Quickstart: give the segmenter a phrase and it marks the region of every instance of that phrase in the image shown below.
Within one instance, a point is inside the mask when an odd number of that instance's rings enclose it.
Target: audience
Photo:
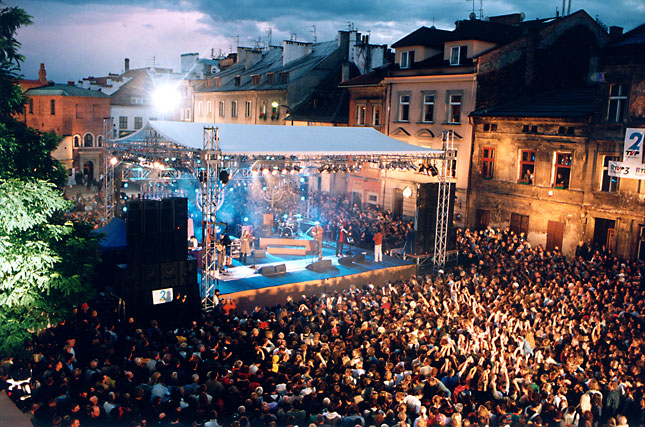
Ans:
[[[122,322],[113,303],[83,304],[71,319],[36,336],[25,348],[32,355],[28,361],[6,360],[0,369],[0,379],[31,377],[31,395],[20,401],[21,392],[15,387],[11,396],[29,413],[35,425],[74,425],[293,426],[306,427],[329,426],[423,427],[428,426],[639,426],[645,423],[643,319],[644,301],[643,264],[597,251],[587,257],[567,258],[558,251],[529,245],[521,234],[490,229],[482,231],[459,230],[457,242],[461,255],[460,265],[449,271],[380,286],[361,282],[340,293],[289,299],[274,307],[257,307],[249,313],[217,308],[180,327],[171,329],[153,320],[141,325],[132,317]],[[349,211],[335,209],[326,221],[363,218],[348,207]]]

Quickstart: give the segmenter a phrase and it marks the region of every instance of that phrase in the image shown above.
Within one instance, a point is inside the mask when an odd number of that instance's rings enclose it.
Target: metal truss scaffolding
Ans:
[[[439,176],[437,212],[433,266],[435,272],[444,267],[446,263],[446,254],[448,229],[451,222],[450,213],[451,180],[452,176],[453,161],[455,157],[454,146],[454,133],[451,129],[443,132],[442,137],[442,147],[443,157],[441,163],[441,168]]]
[[[217,234],[216,230],[217,222],[217,205],[219,193],[218,188],[219,183],[218,179],[220,164],[222,160],[222,154],[219,146],[218,129],[213,127],[204,127],[203,142],[203,149],[201,156],[202,171],[200,171],[202,206],[202,264],[201,287],[202,305],[204,310],[212,310],[216,304],[214,292],[218,284],[218,275],[216,262],[217,258],[216,251]]]
[[[116,158],[112,156],[112,151],[111,151],[113,135],[113,119],[110,117],[104,119],[104,123],[103,136],[104,134],[103,151],[103,205],[102,226],[104,226],[111,221],[114,216],[115,204],[114,170],[116,163]]]

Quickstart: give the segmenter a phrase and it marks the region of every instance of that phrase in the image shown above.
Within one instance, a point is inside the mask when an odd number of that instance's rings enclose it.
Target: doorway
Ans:
[[[83,173],[87,182],[89,183],[93,183],[94,181],[94,165],[92,161],[86,161],[83,167]]]
[[[563,233],[564,227],[564,223],[555,221],[548,220],[547,234],[546,251],[553,251],[556,247],[560,250],[562,250]]]
[[[359,209],[362,209],[362,193],[354,191],[352,193],[352,206],[356,205]]]
[[[393,217],[401,217],[403,213],[403,198],[404,200],[403,191],[400,189],[394,189],[393,198],[393,204],[392,211]]]
[[[615,220],[611,220],[602,218],[595,218],[594,234],[592,243],[594,248],[602,248],[603,246],[607,249],[613,249],[614,245],[614,240]]]

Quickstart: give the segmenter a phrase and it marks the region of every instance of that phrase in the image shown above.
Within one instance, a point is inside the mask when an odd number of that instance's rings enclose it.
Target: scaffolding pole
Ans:
[[[218,285],[217,260],[216,250],[217,234],[216,230],[217,222],[218,182],[219,169],[222,156],[219,146],[218,127],[204,127],[203,140],[203,147],[201,158],[202,170],[198,172],[201,181],[202,211],[202,261],[201,288],[202,306],[205,311],[212,310],[216,305],[214,292]]]
[[[103,132],[104,138],[103,147],[103,183],[102,187],[103,193],[103,214],[101,220],[101,225],[104,226],[111,221],[115,214],[115,197],[114,174],[114,169],[118,161],[112,154],[113,126],[113,117],[105,117],[103,123]]]
[[[450,211],[450,202],[452,170],[454,157],[454,133],[451,129],[443,132],[442,137],[442,145],[443,155],[441,160],[441,167],[439,176],[437,212],[433,266],[435,272],[445,267],[448,229],[452,220],[449,215]]]

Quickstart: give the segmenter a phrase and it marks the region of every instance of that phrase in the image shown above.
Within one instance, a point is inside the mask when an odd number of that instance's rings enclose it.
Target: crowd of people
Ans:
[[[645,301],[642,263],[615,258],[611,253],[598,251],[572,259],[527,243],[522,235],[491,229],[483,231],[460,230],[457,241],[463,262],[452,270],[380,286],[359,282],[343,292],[286,299],[283,304],[242,312],[218,307],[210,312],[197,314],[191,323],[170,328],[153,320],[121,319],[112,304],[82,305],[73,318],[40,334],[27,345],[32,359],[4,361],[0,369],[0,388],[7,388],[9,379],[30,378],[31,394],[22,403],[36,425],[97,425],[272,426],[307,427],[330,426],[422,427],[427,426],[645,426],[643,315]],[[22,394],[13,389],[14,399]]]

